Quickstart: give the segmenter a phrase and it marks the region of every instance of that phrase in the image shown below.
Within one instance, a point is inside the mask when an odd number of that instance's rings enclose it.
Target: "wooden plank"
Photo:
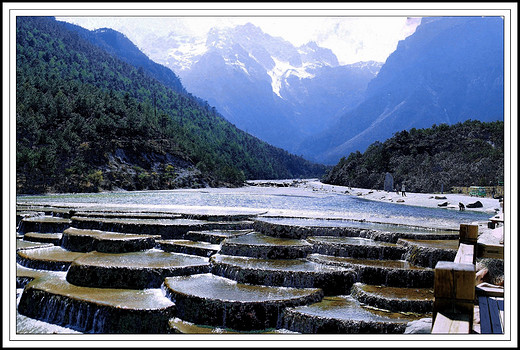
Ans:
[[[499,297],[501,298],[494,298],[496,299],[498,304],[500,317],[501,323],[502,332],[504,333],[505,329],[504,308],[504,301],[503,297]]]
[[[456,256],[454,260],[455,263],[470,264],[476,263],[475,262],[474,245],[467,244],[463,243],[460,243]]]
[[[476,286],[475,289],[477,295],[482,296],[503,297],[504,295],[504,287],[494,285],[484,282]]]
[[[469,334],[470,330],[470,324],[469,315],[462,314],[458,315],[448,314],[442,313],[438,313],[433,324],[431,332],[433,334],[446,334],[450,333],[463,334]]]
[[[488,258],[503,259],[504,257],[504,245],[499,245],[483,244],[479,243],[478,245],[477,243],[477,257],[482,258]]]
[[[437,314],[433,323],[431,333],[434,334],[444,334],[449,333],[449,332],[451,325],[451,320],[445,316],[441,313],[437,313]]]
[[[490,316],[488,302],[487,303],[488,298],[484,296],[478,297],[479,303],[480,322],[481,328],[481,334],[492,334],[492,329]]]
[[[488,304],[489,308],[490,316],[492,331],[493,334],[503,334],[502,329],[499,310],[499,307],[497,302],[495,298],[488,297]]]

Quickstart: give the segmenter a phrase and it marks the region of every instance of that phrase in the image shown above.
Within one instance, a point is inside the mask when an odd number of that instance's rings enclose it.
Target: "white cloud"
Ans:
[[[102,27],[109,27],[122,32],[139,46],[140,42],[145,39],[147,34],[152,32],[160,36],[167,35],[171,32],[182,35],[204,36],[212,27],[230,27],[251,22],[270,35],[281,37],[298,47],[310,41],[314,41],[323,47],[330,48],[337,56],[341,64],[372,60],[383,62],[396,48],[398,41],[413,33],[420,20],[410,20],[405,17],[261,17],[195,17],[58,17],[57,19],[74,23],[89,29],[94,29]]]
[[[384,62],[386,59],[395,49],[399,40],[402,40],[414,32],[419,21],[408,21],[406,17],[359,17],[357,18],[348,18],[330,19],[326,30],[323,30],[317,41],[323,46],[332,49],[336,54],[341,63],[351,63],[372,60]]]

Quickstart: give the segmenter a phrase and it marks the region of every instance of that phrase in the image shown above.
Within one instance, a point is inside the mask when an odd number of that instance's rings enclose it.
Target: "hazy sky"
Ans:
[[[77,24],[88,29],[95,29],[103,27],[109,27],[122,32],[139,46],[139,42],[148,32],[153,32],[159,35],[166,35],[172,32],[180,35],[205,36],[210,28],[217,27],[230,27],[250,22],[257,26],[270,35],[281,37],[297,46],[314,41],[320,46],[332,49],[341,64],[372,60],[383,62],[395,49],[398,42],[413,33],[420,22],[420,18],[394,17],[387,16],[369,17],[283,17],[268,16],[264,17],[57,17],[58,20],[62,20]]]

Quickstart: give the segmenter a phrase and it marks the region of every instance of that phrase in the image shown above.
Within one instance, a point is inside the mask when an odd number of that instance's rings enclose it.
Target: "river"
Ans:
[[[347,194],[321,191],[300,185],[285,187],[247,186],[239,188],[215,188],[150,191],[123,191],[82,194],[64,194],[17,196],[17,203],[31,203],[57,206],[89,208],[93,210],[121,210],[190,213],[229,213],[260,214],[264,216],[294,218],[351,220],[446,229],[444,228],[458,229],[460,223],[469,223],[477,221],[488,221],[489,213],[440,209],[373,201]]]

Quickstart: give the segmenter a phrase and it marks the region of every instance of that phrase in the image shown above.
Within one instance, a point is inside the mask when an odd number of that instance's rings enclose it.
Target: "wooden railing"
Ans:
[[[476,290],[480,294],[486,294],[490,287],[479,288],[475,286],[476,276],[476,257],[503,258],[503,246],[479,244],[477,241],[478,237],[478,225],[461,224],[459,234],[459,248],[453,262],[440,261],[436,264],[434,282],[433,324],[431,333],[463,333],[467,334],[472,332],[476,297]],[[490,311],[486,300],[482,299],[481,295],[477,301],[487,305],[480,305],[481,313],[481,327],[489,320],[488,313],[494,316],[495,320],[489,322],[493,327],[493,332],[498,331],[495,307]],[[491,292],[500,294],[500,289],[492,288]]]

